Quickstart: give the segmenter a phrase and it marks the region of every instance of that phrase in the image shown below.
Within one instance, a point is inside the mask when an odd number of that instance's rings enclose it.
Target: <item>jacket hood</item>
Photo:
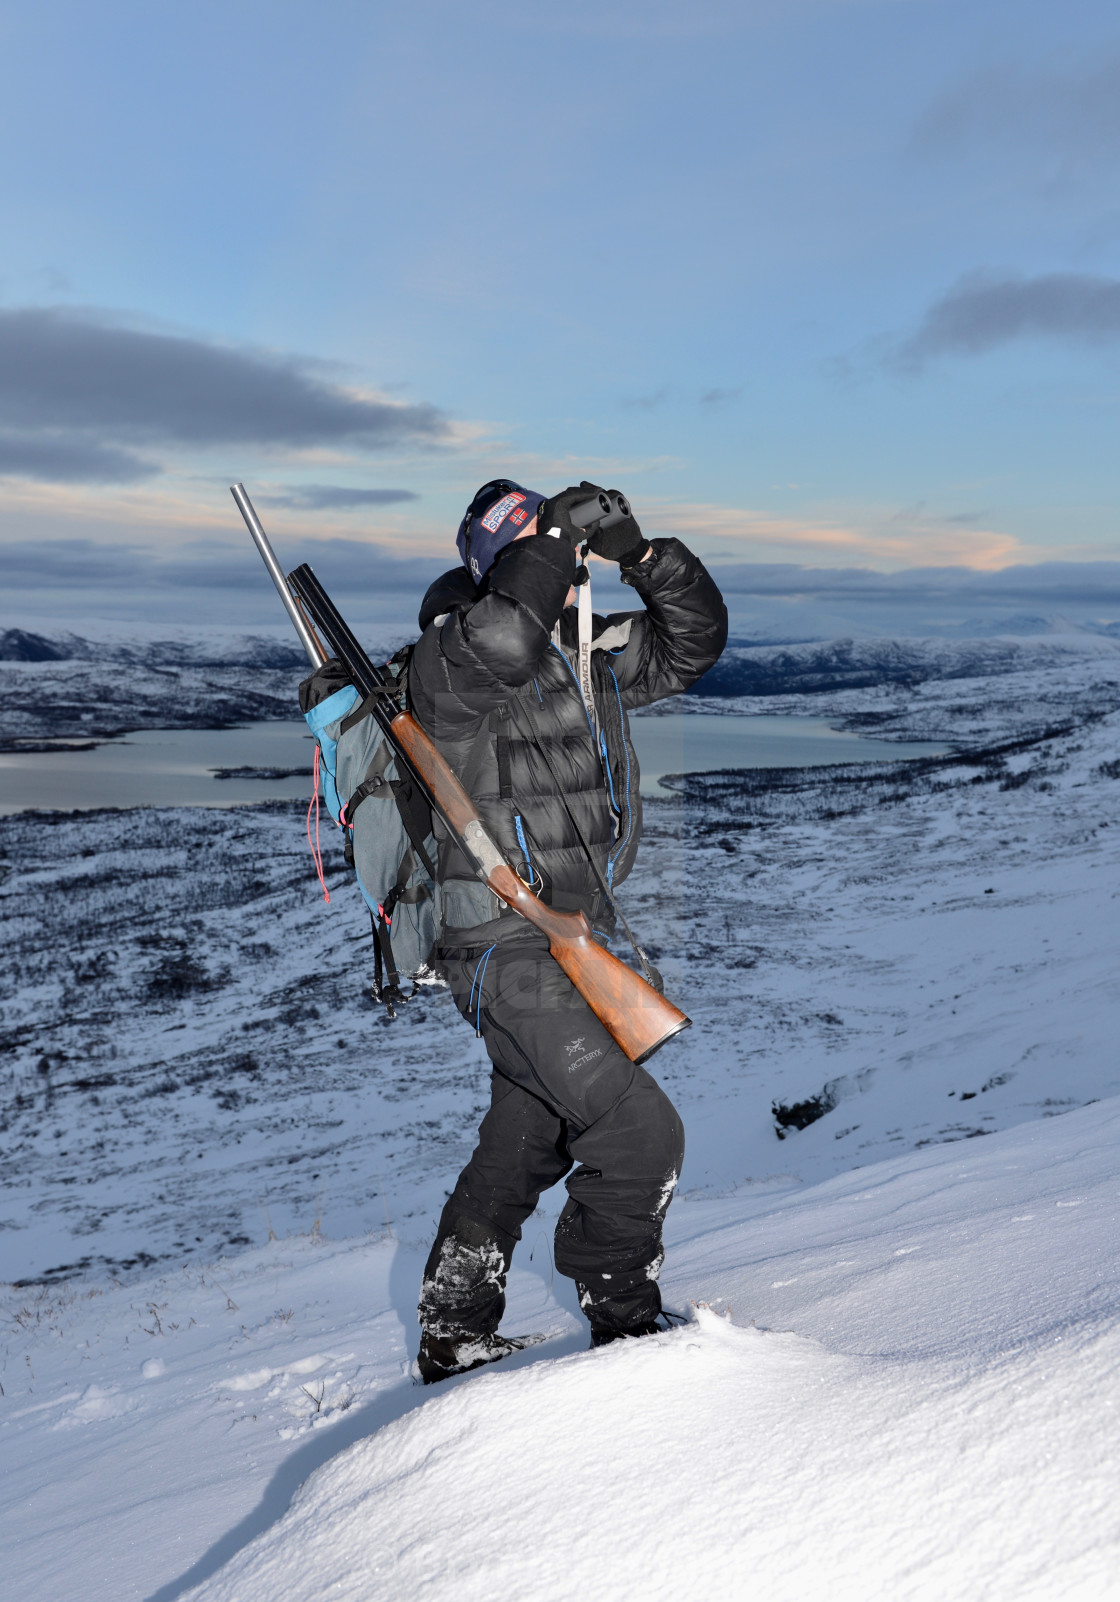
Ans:
[[[425,594],[419,613],[419,626],[422,632],[436,617],[462,607],[473,605],[478,596],[478,590],[469,573],[462,567],[456,567],[446,572],[431,585]]]

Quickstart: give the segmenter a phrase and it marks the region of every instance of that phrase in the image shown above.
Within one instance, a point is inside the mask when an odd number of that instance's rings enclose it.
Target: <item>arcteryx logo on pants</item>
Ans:
[[[599,1047],[577,1056],[574,1054],[582,1052],[585,1037],[577,1037],[568,1043],[565,1049],[570,1060],[567,1065],[569,1073],[601,1056],[603,1048]]]

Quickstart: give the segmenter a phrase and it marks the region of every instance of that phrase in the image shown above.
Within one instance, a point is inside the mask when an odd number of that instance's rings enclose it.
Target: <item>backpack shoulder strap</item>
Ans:
[[[431,809],[411,778],[390,780],[401,818],[413,849],[429,877],[434,881],[437,877],[436,869],[429,856],[426,843],[432,832],[432,818]]]

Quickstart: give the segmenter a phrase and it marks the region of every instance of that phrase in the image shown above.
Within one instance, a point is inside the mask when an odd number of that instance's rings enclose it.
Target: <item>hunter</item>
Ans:
[[[474,800],[485,826],[532,889],[557,909],[582,909],[605,940],[614,918],[600,881],[616,888],[631,871],[642,831],[638,764],[626,713],[685,690],[718,660],[727,639],[727,613],[719,591],[700,561],[675,538],[646,540],[632,514],[604,528],[577,528],[570,513],[599,488],[586,482],[550,498],[500,479],[478,490],[457,531],[461,564],[434,583],[424,599],[410,675],[411,706]],[[555,1230],[555,1268],[575,1281],[594,1345],[665,1328],[659,1288],[663,1221],[680,1173],[685,1143],[682,1119],[650,1073],[626,1057],[550,955],[546,939],[496,898],[437,824],[442,964],[459,1010],[484,1040],[493,1067],[490,1106],[479,1127],[478,1144],[444,1207],[421,1287],[419,1371],[429,1383],[503,1357],[519,1344],[498,1334],[513,1248],[541,1193],[566,1176],[568,1197]],[[585,539],[594,555],[617,563],[645,609],[584,619],[585,677],[580,682],[577,549]]]

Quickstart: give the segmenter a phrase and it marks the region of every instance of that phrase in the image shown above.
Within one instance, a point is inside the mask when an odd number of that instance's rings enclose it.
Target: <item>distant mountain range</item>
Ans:
[[[298,646],[261,635],[225,636],[218,634],[200,634],[197,639],[110,640],[98,641],[71,633],[48,636],[13,627],[0,632],[0,662],[36,663],[70,661],[139,663],[149,667],[227,667],[234,666],[279,669],[304,668],[307,663],[303,652]]]
[[[28,742],[78,738],[106,739],[142,728],[226,728],[254,721],[296,718],[296,686],[308,667],[300,649],[278,633],[247,634],[224,630],[135,633],[96,639],[71,633],[45,634],[12,627],[0,634],[0,749],[28,749]],[[886,686],[912,687],[933,681],[988,678],[1068,664],[1087,655],[1113,662],[1120,653],[1120,641],[1109,635],[1070,628],[1043,635],[962,640],[881,638],[754,642],[735,639],[714,668],[692,687],[688,697],[718,701],[828,694]],[[400,639],[383,633],[369,648],[387,654]]]
[[[728,646],[719,662],[690,690],[691,695],[721,699],[822,693],[892,684],[912,686],[931,680],[991,677],[1082,655],[1113,657],[1120,653],[1120,641],[1114,636],[1070,627],[1018,637],[1002,635],[970,640],[865,638],[779,643],[736,642]]]

